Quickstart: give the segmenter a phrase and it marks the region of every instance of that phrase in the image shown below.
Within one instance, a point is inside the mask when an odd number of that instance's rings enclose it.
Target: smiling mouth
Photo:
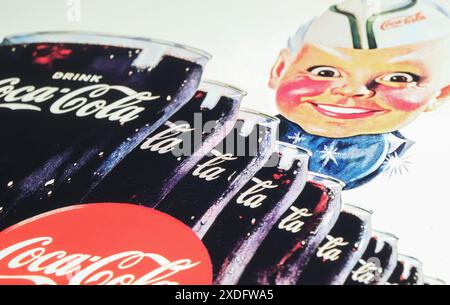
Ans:
[[[321,104],[317,104],[312,102],[309,102],[313,107],[316,111],[326,116],[341,119],[353,119],[364,118],[378,114],[386,112],[386,110],[377,110],[365,108],[355,107],[344,107]]]

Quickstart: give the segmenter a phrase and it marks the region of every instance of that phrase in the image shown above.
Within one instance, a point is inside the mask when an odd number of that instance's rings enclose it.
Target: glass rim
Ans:
[[[283,146],[295,149],[302,152],[310,157],[312,156],[312,152],[309,150],[300,146],[290,143],[278,140],[276,140],[275,143],[276,145]]]
[[[154,44],[161,45],[184,51],[188,55],[187,59],[192,59],[194,56],[203,58],[204,61],[208,61],[212,58],[211,54],[200,49],[171,41],[144,37],[121,34],[111,34],[99,32],[81,31],[39,31],[12,35],[3,37],[2,44],[16,44],[45,42],[50,43],[79,43],[116,46],[121,47],[142,47],[146,44]],[[48,39],[53,37],[55,39]],[[132,42],[135,42],[134,46]]]
[[[438,282],[442,284],[446,284],[446,281],[440,278],[432,276],[426,276],[425,274],[424,279],[425,281],[429,281]]]
[[[221,88],[221,94],[231,98],[237,98],[241,97],[242,98],[246,96],[247,92],[244,90],[240,88],[230,84],[224,82],[208,79],[203,79],[205,80],[201,80],[198,90],[202,90],[203,88],[206,92],[207,91],[209,86],[211,86]]]
[[[342,211],[350,211],[348,212],[355,211],[362,212],[365,214],[369,215],[373,215],[373,211],[369,209],[365,208],[355,204],[349,203],[343,203],[342,207]]]
[[[262,119],[265,119],[267,123],[279,125],[280,121],[277,117],[266,114],[250,108],[241,107],[239,110],[238,117],[238,118],[242,118],[242,115],[252,115],[261,119],[257,121],[260,122],[261,122]]]
[[[340,185],[342,189],[347,185],[342,181],[336,178],[330,176],[315,172],[310,171],[308,174],[308,179],[313,178],[318,178],[322,180],[329,181]]]
[[[415,257],[409,255],[401,254],[402,253],[398,254],[398,261],[404,260],[417,262],[418,263],[421,265],[422,265],[422,261],[419,259]]]
[[[377,230],[372,230],[374,236],[380,236],[384,238],[390,238],[395,240],[397,241],[400,239],[397,236],[391,233],[383,231]]]

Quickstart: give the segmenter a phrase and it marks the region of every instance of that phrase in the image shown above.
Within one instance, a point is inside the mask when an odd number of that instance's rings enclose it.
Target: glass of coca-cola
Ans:
[[[251,259],[260,244],[276,222],[286,211],[304,188],[308,174],[308,161],[310,153],[297,146],[282,142],[277,142],[275,149],[266,165],[258,171],[252,179],[235,195],[221,212],[202,239],[208,250],[212,261],[214,276],[216,284],[236,284],[245,267]]]
[[[393,272],[396,266],[398,253],[397,246],[398,238],[394,235],[389,233],[373,230],[369,243],[362,257],[358,261],[345,283],[347,285],[382,285],[387,281]]]
[[[209,152],[207,156],[200,160],[192,170],[182,179],[178,183],[165,198],[158,202],[155,208],[171,215],[193,228],[199,237],[203,236],[225,206],[268,160],[274,148],[279,120],[274,117],[259,113],[253,110],[241,109],[235,126],[225,139]]]
[[[275,223],[259,247],[246,267],[239,280],[239,284],[258,284],[262,285],[275,284],[296,284],[303,269],[314,254],[319,244],[331,229],[336,221],[341,209],[341,194],[344,184],[340,181],[330,177],[315,173],[309,173],[308,180],[299,196],[295,198],[283,215],[278,215]],[[229,279],[230,275],[222,278]]]
[[[399,254],[396,266],[394,270],[386,284],[391,285],[424,285],[424,278],[422,265],[421,261],[413,257],[401,254]]]
[[[297,284],[304,285],[342,285],[345,281],[363,254],[368,245],[371,234],[371,216],[372,212],[354,205],[344,204],[337,221],[331,230],[326,236],[309,262],[301,272]]]
[[[169,193],[182,178],[210,151],[225,138],[232,129],[237,119],[240,102],[245,93],[241,90],[230,85],[214,81],[203,81],[194,97],[160,127],[152,133],[121,161],[90,193],[83,201],[88,202],[102,202],[106,201],[136,203],[147,206],[152,207]]]
[[[174,43],[150,39],[100,35],[88,33],[66,32],[49,32],[6,37],[0,46],[0,116],[1,142],[7,143],[0,152],[0,200],[3,208],[0,229],[34,215],[66,205],[79,202],[88,189],[95,185],[131,151],[191,98],[197,89],[204,66],[210,57],[202,51]]]

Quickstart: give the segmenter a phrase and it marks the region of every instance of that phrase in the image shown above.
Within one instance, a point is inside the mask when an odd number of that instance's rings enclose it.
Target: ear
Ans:
[[[269,87],[273,89],[276,89],[282,77],[284,72],[286,71],[293,59],[293,58],[290,51],[289,50],[285,48],[285,49],[281,50],[276,61],[271,70],[270,74]]]
[[[435,101],[431,103],[430,104],[425,110],[425,111],[430,112],[428,111],[433,111],[442,105],[447,101],[450,101],[450,85],[447,86],[440,90],[440,92],[435,99]]]

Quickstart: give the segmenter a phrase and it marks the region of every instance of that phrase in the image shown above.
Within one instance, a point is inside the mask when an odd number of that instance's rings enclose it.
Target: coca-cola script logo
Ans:
[[[52,103],[49,107],[49,111],[54,114],[59,115],[71,112],[78,117],[92,116],[97,119],[106,119],[110,121],[117,121],[123,124],[136,119],[145,109],[142,105],[142,102],[159,99],[159,96],[153,96],[151,92],[146,91],[138,92],[130,88],[118,85],[96,84],[76,89],[72,91],[68,88],[61,88],[53,86],[38,87],[32,86],[20,86],[21,79],[17,77],[8,78],[0,80],[0,108],[6,108],[12,110],[42,111],[42,103]],[[104,95],[111,92],[120,93],[126,96],[116,100],[108,102],[104,99]]]
[[[426,17],[422,12],[418,12],[414,14],[409,16],[403,16],[390,19],[383,22],[380,27],[383,31],[391,29],[400,27],[402,26],[416,23],[426,19]]]
[[[128,204],[101,203],[97,204],[79,205],[61,209],[46,213],[22,222],[5,230],[0,233],[0,284],[34,284],[105,285],[196,284],[212,284],[212,266],[207,250],[190,228],[168,215],[152,209]]]

